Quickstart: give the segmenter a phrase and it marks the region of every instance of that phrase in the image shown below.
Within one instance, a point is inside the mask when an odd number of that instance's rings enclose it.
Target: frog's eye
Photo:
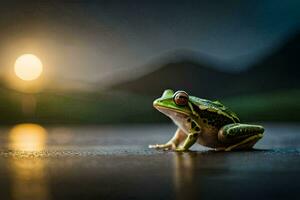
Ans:
[[[188,103],[189,97],[187,93],[183,91],[178,91],[174,94],[173,99],[176,104],[176,105],[183,106],[187,105]]]

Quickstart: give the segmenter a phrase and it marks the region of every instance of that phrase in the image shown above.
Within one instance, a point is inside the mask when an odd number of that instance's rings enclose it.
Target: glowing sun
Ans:
[[[23,80],[28,81],[34,80],[38,78],[42,74],[43,70],[43,66],[42,63],[38,57],[32,54],[24,54],[17,58],[17,59],[15,62],[14,69],[16,76]]]

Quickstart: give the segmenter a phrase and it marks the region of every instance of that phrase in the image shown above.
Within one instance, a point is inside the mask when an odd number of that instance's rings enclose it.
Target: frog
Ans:
[[[177,152],[188,151],[196,143],[206,147],[219,151],[249,150],[264,136],[264,127],[260,125],[242,123],[237,115],[231,110],[220,102],[221,101],[204,99],[194,96],[190,96],[187,92],[180,90],[175,92],[170,89],[166,89],[163,93],[161,97],[154,100],[153,105],[156,109],[167,116],[177,125],[177,129],[173,137],[168,142],[160,144],[149,145],[149,148],[168,150],[172,150]]]

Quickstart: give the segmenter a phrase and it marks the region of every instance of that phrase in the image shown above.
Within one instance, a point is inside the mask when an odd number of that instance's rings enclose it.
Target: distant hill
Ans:
[[[300,61],[298,57],[300,50],[300,35],[298,34],[289,39],[288,41],[269,56],[260,61],[255,64],[248,70],[236,73],[220,71],[214,67],[202,64],[193,60],[183,57],[174,62],[166,62],[151,72],[138,77],[112,86],[112,89],[131,92],[141,94],[146,94],[152,96],[157,96],[166,88],[171,88],[175,90],[180,89],[186,90],[190,93],[201,97],[212,98],[228,97],[234,95],[240,95],[270,92],[285,89],[295,89],[300,88]]]
[[[198,63],[188,60],[183,60],[170,63],[163,65],[159,68],[147,74],[132,80],[127,81],[112,87],[113,89],[122,90],[128,91],[136,93],[154,96],[160,94],[164,89],[169,88],[176,90],[182,89],[188,91],[193,94],[201,94],[207,96],[213,96],[215,92],[214,90],[220,90],[220,84],[225,83],[226,81],[231,79],[234,75],[229,73],[219,71],[210,67],[207,67]]]

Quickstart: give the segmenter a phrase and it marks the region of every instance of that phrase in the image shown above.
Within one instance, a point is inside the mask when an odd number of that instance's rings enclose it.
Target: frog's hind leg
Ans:
[[[174,135],[167,143],[163,144],[161,144],[149,145],[149,148],[161,149],[168,150],[175,150],[178,146],[180,144],[184,141],[187,136],[186,135],[182,129],[178,128]]]
[[[251,149],[257,141],[263,137],[264,128],[262,126],[256,125],[243,124],[235,123],[236,124],[232,124],[226,125],[219,130],[218,137],[219,141],[223,143],[225,147],[222,149],[226,151],[236,150],[240,150]]]

